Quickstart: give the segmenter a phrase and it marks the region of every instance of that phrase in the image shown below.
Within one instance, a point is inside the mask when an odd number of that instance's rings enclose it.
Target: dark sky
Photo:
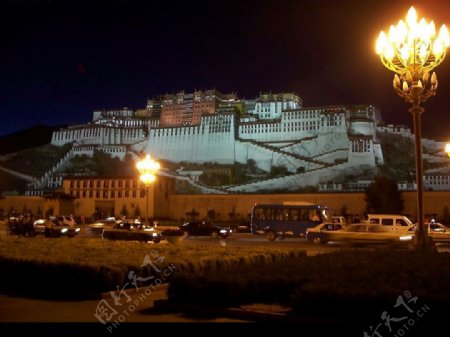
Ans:
[[[147,97],[184,90],[190,92],[196,89],[215,88],[224,93],[237,92],[240,98],[255,98],[261,91],[294,92],[302,97],[305,107],[338,104],[373,104],[380,107],[385,122],[412,125],[408,107],[392,89],[393,73],[384,68],[374,51],[374,44],[380,30],[386,30],[404,16],[413,4],[421,17],[433,18],[438,28],[443,23],[450,24],[450,1],[418,1],[354,0],[350,1],[300,0],[228,0],[195,1],[191,0],[103,1],[0,0],[0,136],[38,124],[52,125],[85,123],[91,120],[93,110],[101,108],[144,108]],[[450,140],[450,109],[448,104],[450,96],[450,56],[437,69],[439,84],[438,94],[425,103],[426,110],[423,116],[423,135],[435,139]]]

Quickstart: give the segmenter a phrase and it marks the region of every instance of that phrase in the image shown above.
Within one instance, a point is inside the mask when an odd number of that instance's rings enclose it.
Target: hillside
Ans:
[[[15,176],[0,170],[0,195],[6,195],[23,194],[26,188],[28,182]]]
[[[0,155],[3,155],[20,151],[27,149],[41,146],[47,144],[51,143],[52,132],[59,129],[65,126],[53,126],[53,127],[41,125],[36,125],[36,126],[1,137],[0,138]]]

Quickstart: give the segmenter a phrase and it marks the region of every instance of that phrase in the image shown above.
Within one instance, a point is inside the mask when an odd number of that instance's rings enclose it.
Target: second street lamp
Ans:
[[[145,158],[141,160],[136,163],[136,167],[140,174],[140,180],[144,183],[145,187],[146,201],[146,220],[147,222],[149,217],[148,206],[149,188],[152,183],[156,180],[156,173],[160,168],[160,164],[154,160],[150,158],[148,153]]]
[[[385,67],[395,72],[393,83],[394,88],[398,95],[413,106],[409,110],[413,117],[413,123],[415,138],[415,149],[417,196],[417,216],[418,224],[416,230],[416,245],[419,250],[425,249],[428,245],[427,233],[424,226],[423,201],[423,177],[421,131],[421,115],[425,109],[419,105],[429,97],[435,95],[438,85],[436,73],[429,75],[431,71],[443,61],[446,53],[446,49],[450,44],[450,38],[446,26],[442,25],[437,35],[435,25],[433,21],[428,22],[423,18],[418,22],[415,9],[411,7],[407,14],[406,21],[400,20],[396,26],[391,25],[388,34],[381,32],[376,43],[376,51]]]

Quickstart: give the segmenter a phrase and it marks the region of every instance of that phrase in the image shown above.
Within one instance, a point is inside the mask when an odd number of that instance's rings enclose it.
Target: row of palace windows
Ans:
[[[145,186],[142,182],[135,180],[131,179],[121,180],[113,180],[109,179],[101,180],[87,180],[82,179],[78,180],[70,180],[70,189],[76,188],[116,188],[116,187],[120,188],[124,187],[125,188],[145,188]],[[165,190],[168,191],[169,189],[173,191],[174,189],[174,184],[172,180],[171,182],[167,181],[158,180],[155,183],[155,187],[159,188],[159,190],[163,190],[163,185],[165,185]]]
[[[352,152],[370,152],[371,150],[371,141],[369,140],[359,140],[357,141],[352,141]]]
[[[217,126],[210,126],[209,131],[211,133],[226,132],[230,132],[230,127],[228,126],[229,127]]]
[[[448,182],[450,177],[448,176],[425,176],[425,179],[428,181],[444,181]]]
[[[56,133],[56,140],[80,138],[82,137],[86,138],[87,137],[100,137],[100,128],[91,129],[87,129],[72,131],[64,131]],[[136,129],[124,130],[125,136],[138,137],[141,133],[141,128]],[[113,129],[105,128],[105,135],[108,135],[108,133],[112,133],[116,134],[118,129]],[[125,126],[130,126],[129,124]]]
[[[309,125],[299,125],[295,126],[295,123],[290,123],[288,124],[283,124],[283,129],[279,124],[277,125],[266,125],[268,124],[263,125],[259,124],[259,125],[244,126],[242,129],[242,134],[249,133],[274,132],[279,132],[284,131],[282,132],[291,131],[307,131],[314,130],[318,129],[318,124],[317,126],[313,123]]]
[[[78,198],[95,198],[99,199],[100,198],[107,199],[112,198],[110,199],[119,198],[134,198],[138,197],[143,198],[145,197],[145,190],[136,191],[136,190],[131,191],[127,190],[121,191],[114,191],[102,190],[104,191],[96,190],[97,191],[89,190],[90,191],[84,190],[70,190],[70,195],[74,196]]]
[[[90,179],[92,180],[70,180],[70,188],[76,187],[91,188],[95,187],[99,188],[118,187],[135,187],[141,186],[139,187],[144,187],[144,183],[140,183],[136,180],[96,180]]]
[[[284,117],[287,119],[309,118],[317,118],[319,115],[319,111],[313,110],[311,111],[302,111],[286,112],[284,113]]]
[[[193,134],[204,133],[205,127],[206,126],[202,125],[201,129],[198,127],[177,128],[167,129],[159,129],[155,131],[156,136],[169,136],[188,135]],[[229,128],[230,126],[229,125],[225,125],[228,127],[227,129],[229,132]],[[211,127],[210,125],[210,130],[212,126],[216,125],[212,125]]]

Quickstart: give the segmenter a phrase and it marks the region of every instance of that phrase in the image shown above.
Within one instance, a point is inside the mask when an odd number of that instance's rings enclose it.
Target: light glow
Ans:
[[[450,143],[447,143],[445,147],[445,152],[447,152],[447,154],[450,158]]]
[[[140,174],[140,180],[147,186],[154,182],[156,179],[156,174],[157,172],[160,168],[160,164],[156,161],[152,159],[151,158],[149,154],[147,154],[145,158],[141,160],[136,163],[136,167],[138,170]]]
[[[434,68],[442,62],[445,56],[446,50],[450,45],[450,38],[446,25],[442,25],[437,36],[436,31],[435,24],[432,20],[428,22],[425,18],[421,18],[418,22],[417,11],[411,6],[406,17],[406,23],[401,19],[396,26],[391,25],[388,34],[381,30],[376,43],[376,52],[380,57],[383,64],[389,69],[400,75],[404,74],[412,67],[420,72],[428,72]]]
[[[447,28],[444,23],[437,33],[434,21],[423,18],[419,19],[415,9],[412,6],[409,10],[405,20],[399,20],[396,26],[391,25],[387,34],[382,30],[376,42],[376,52],[379,56],[381,61],[384,66],[395,73],[393,84],[394,89],[400,97],[404,98],[406,102],[418,105],[430,97],[436,94],[438,83],[436,75],[432,70],[436,67],[444,60],[447,49],[450,45],[450,36]]]

